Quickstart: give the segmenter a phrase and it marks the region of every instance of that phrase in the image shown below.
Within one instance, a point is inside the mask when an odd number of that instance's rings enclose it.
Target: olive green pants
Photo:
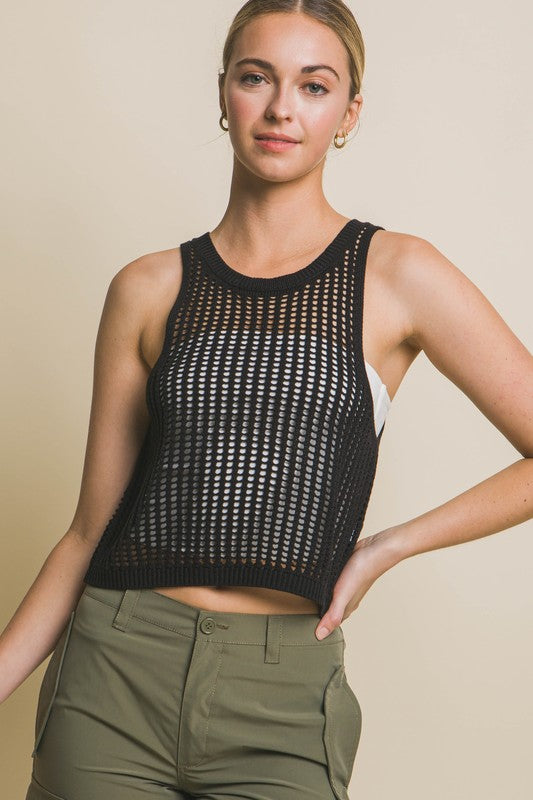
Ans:
[[[40,689],[36,715],[32,774],[25,800],[178,800],[192,796],[212,800],[348,800],[347,788],[361,734],[361,708],[344,672],[345,641],[341,627],[319,642],[314,633],[320,616],[313,614],[276,615],[210,611],[171,599],[150,589],[110,590],[87,585],[49,660]]]

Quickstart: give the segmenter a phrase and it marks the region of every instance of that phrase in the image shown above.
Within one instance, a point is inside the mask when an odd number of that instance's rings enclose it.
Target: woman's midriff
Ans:
[[[318,604],[314,601],[289,592],[259,587],[235,586],[180,586],[176,587],[159,587],[151,590],[190,605],[196,606],[204,610],[266,614],[318,614]]]

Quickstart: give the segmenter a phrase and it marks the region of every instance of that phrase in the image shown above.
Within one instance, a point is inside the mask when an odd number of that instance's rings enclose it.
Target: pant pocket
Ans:
[[[65,800],[57,795],[50,793],[42,786],[37,781],[32,773],[30,785],[28,788],[25,800]]]
[[[34,744],[32,757],[36,754],[46,726],[58,689],[65,657],[75,616],[75,609],[71,614],[69,620],[60,637],[51,656],[44,674],[39,693],[35,723]]]
[[[346,677],[344,665],[340,665],[335,671],[327,684],[324,695],[324,712],[325,720],[323,736],[330,782],[335,795],[338,800],[349,800],[347,790],[361,734],[362,720],[361,708],[358,699],[349,685]]]

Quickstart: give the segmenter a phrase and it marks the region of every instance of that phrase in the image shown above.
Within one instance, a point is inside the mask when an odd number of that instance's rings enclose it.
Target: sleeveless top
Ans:
[[[115,589],[187,585],[242,585],[267,587],[291,592],[316,601],[322,616],[331,602],[333,586],[354,548],[361,531],[374,480],[381,438],[390,399],[375,370],[365,361],[362,346],[363,293],[367,252],[373,233],[383,227],[352,218],[314,261],[294,273],[268,278],[248,276],[233,269],[221,258],[208,232],[180,245],[184,273],[180,289],[167,318],[163,348],[146,382],[146,400],[151,420],[127,485],[96,546],[83,580],[90,585]]]

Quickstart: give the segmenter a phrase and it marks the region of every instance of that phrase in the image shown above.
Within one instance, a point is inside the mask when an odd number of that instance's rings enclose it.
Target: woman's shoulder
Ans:
[[[391,288],[402,282],[412,280],[413,276],[418,271],[425,268],[438,252],[428,240],[418,235],[383,228],[375,231],[371,239],[367,256],[367,271],[375,280],[385,284]]]
[[[146,253],[138,256],[117,270],[112,277],[112,282],[125,292],[136,293],[157,292],[160,288],[162,283],[175,281],[181,268],[181,254],[179,246],[168,249]]]
[[[181,282],[182,268],[180,247],[168,249],[146,253],[135,258],[116,271],[111,280],[111,286],[115,294],[121,297],[124,305],[129,307],[132,311],[136,309],[141,318],[146,318],[155,309],[165,305],[166,299],[174,290],[178,290]]]
[[[145,253],[137,257],[119,269],[114,275],[111,281],[112,290],[123,311],[129,318],[130,325],[138,331],[139,349],[145,362],[151,368],[161,349],[165,322],[180,290],[182,278],[182,267],[181,250],[179,246],[173,248]]]
[[[389,328],[387,338],[399,342],[407,341],[416,353],[422,348],[415,337],[417,322],[421,315],[420,308],[426,305],[434,296],[442,296],[443,301],[449,303],[460,288],[462,273],[429,240],[414,234],[383,229],[375,231],[371,239],[367,256],[366,301],[375,314],[383,314]]]
[[[379,227],[379,223],[372,223],[378,228],[374,233],[372,237],[370,246],[374,256],[379,257],[381,263],[397,263],[406,259],[419,258],[432,247],[431,243],[426,239],[418,235]]]

